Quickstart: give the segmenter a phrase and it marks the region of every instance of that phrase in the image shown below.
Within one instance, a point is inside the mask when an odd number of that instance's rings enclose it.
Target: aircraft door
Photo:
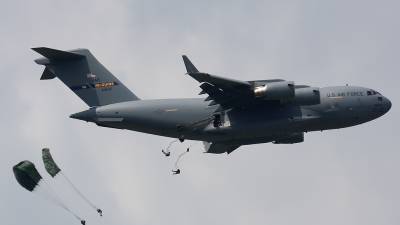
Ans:
[[[214,114],[215,120],[214,118],[213,125],[215,127],[231,126],[230,125],[228,115],[225,111],[223,111],[217,114]]]
[[[357,98],[357,100],[355,101],[350,102],[350,103],[346,108],[346,117],[350,119],[359,119],[363,112],[364,105],[361,99],[362,98]]]
[[[212,115],[214,116],[213,125],[214,127],[218,127],[223,126],[225,113],[223,110],[223,112],[216,114]]]

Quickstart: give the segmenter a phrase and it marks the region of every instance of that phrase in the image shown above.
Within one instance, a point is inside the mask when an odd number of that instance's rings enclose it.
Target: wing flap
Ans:
[[[254,99],[247,97],[243,96],[232,99],[228,102],[221,104],[220,105],[214,112],[216,113],[219,112],[224,111],[238,107],[248,102],[253,100]]]
[[[239,96],[234,94],[230,95],[229,93],[229,95],[225,95],[218,98],[213,98],[213,100],[209,105],[209,106],[219,104],[224,104],[229,102],[233,100]]]
[[[218,87],[211,84],[205,82],[200,85],[200,87],[204,90],[200,93],[207,93],[209,96],[204,100],[207,101],[211,100],[213,101],[209,103],[209,106],[221,104],[219,105],[223,105],[224,106],[220,107],[221,111],[224,110],[230,109],[253,99],[251,94],[248,93],[240,90],[230,89],[224,88],[226,89],[218,88]],[[237,101],[239,99],[242,101]]]
[[[203,92],[208,94],[218,91],[222,91],[217,87],[214,86],[214,85],[204,82],[206,83],[202,83],[200,86],[200,87],[203,91]]]

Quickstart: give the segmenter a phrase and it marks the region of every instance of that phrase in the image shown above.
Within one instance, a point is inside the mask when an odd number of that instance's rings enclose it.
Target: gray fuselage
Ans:
[[[100,126],[129,130],[175,138],[183,137],[187,139],[241,145],[270,142],[294,133],[344,128],[364,123],[376,119],[390,110],[391,102],[385,97],[369,88],[349,86],[330,87],[320,88],[321,104],[309,106],[299,106],[281,102],[258,99],[242,106],[229,111],[220,113],[222,125],[217,127],[213,126],[212,117],[216,106],[210,106],[202,99],[164,99],[131,101],[90,108],[85,111],[71,115],[72,118],[93,122]]]

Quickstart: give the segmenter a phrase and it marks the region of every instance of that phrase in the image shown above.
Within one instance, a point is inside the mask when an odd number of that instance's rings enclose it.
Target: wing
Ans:
[[[284,80],[274,80],[252,81],[243,81],[232,79],[222,77],[201,72],[194,66],[187,56],[183,55],[182,57],[186,67],[187,73],[189,75],[202,84],[199,86],[203,90],[198,94],[209,94],[205,101],[211,101],[208,106],[219,105],[214,112],[218,112],[227,110],[235,108],[240,106],[255,99],[254,90],[257,86],[268,83],[275,82],[279,82]]]

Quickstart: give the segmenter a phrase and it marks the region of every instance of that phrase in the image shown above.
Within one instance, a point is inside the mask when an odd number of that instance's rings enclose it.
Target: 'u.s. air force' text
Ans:
[[[331,93],[327,94],[327,97],[338,97],[353,96],[355,97],[364,96],[364,92],[346,92],[348,93],[343,92],[341,93]]]

